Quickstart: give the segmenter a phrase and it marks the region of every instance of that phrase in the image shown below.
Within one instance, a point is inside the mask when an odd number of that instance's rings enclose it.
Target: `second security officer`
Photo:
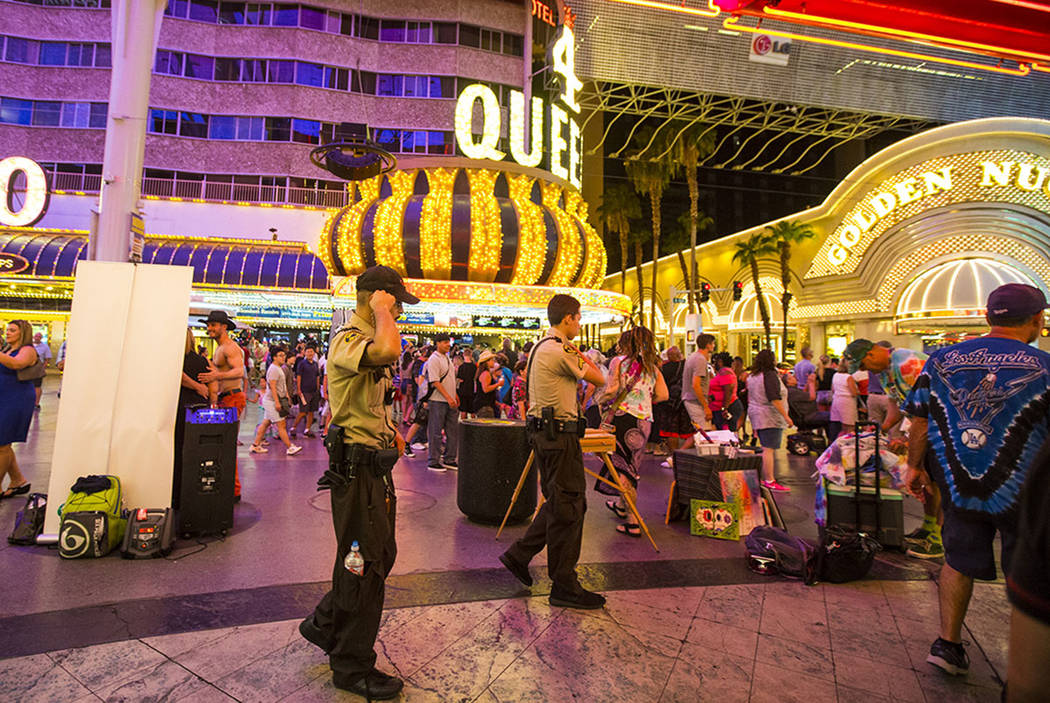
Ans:
[[[528,436],[541,477],[541,488],[545,501],[524,536],[499,557],[502,564],[526,586],[533,585],[527,566],[531,559],[546,546],[548,550],[548,572],[553,583],[549,601],[554,606],[597,610],[605,605],[605,597],[586,590],[580,585],[575,569],[580,554],[586,502],[586,486],[580,441],[585,425],[577,404],[577,384],[582,379],[598,387],[604,384],[603,373],[570,342],[581,332],[580,302],[570,295],[558,294],[552,297],[548,305],[548,319],[552,326],[532,350],[526,371],[527,413]]]
[[[395,698],[403,687],[402,679],[377,671],[374,647],[384,602],[385,580],[396,558],[395,523],[396,501],[391,470],[403,451],[403,442],[392,421],[393,366],[400,356],[400,337],[396,324],[403,303],[416,304],[420,300],[407,291],[399,274],[386,266],[373,266],[357,277],[357,308],[348,322],[336,332],[330,346],[327,368],[332,421],[325,443],[329,453],[329,469],[318,484],[331,490],[332,517],[338,545],[331,589],[298,628],[303,636],[329,654],[334,686],[374,700]]]

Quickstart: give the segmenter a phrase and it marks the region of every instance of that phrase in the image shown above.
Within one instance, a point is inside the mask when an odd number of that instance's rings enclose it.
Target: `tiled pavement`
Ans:
[[[979,585],[969,619],[972,669],[966,679],[945,677],[924,661],[936,628],[936,584],[931,581],[874,581],[810,587],[781,580],[764,584],[612,591],[604,611],[576,611],[551,607],[542,596],[393,609],[385,612],[378,645],[379,667],[407,678],[402,700],[415,702],[496,701],[710,701],[844,702],[909,701],[920,702],[998,701],[1000,686],[995,672],[1005,673],[1007,607],[1001,585]],[[24,703],[63,701],[349,701],[361,699],[333,688],[325,655],[298,636],[296,619],[277,622],[136,639],[0,661],[0,700]]]

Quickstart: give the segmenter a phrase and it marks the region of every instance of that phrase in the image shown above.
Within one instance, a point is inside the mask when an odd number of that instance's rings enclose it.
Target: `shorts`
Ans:
[[[316,390],[311,392],[305,392],[302,394],[306,400],[305,404],[300,402],[299,406],[299,413],[312,413],[317,411],[320,405],[320,392]]]
[[[783,437],[783,428],[765,428],[763,429],[757,429],[756,432],[760,444],[763,448],[774,449],[780,449]]]
[[[265,398],[261,401],[261,405],[264,411],[264,419],[269,421],[272,423],[279,423],[285,419],[279,413],[274,402],[269,399]]]
[[[1004,523],[989,516],[985,517],[959,513],[945,505],[942,538],[946,561],[951,568],[966,576],[976,579],[991,581],[997,578],[993,545],[996,532],[1000,533],[1002,550],[1001,565],[1004,573],[1008,573],[1011,558],[1017,539],[1015,527]]]
[[[37,378],[32,381],[33,384],[35,388],[42,388],[43,378],[41,377],[42,378]]]
[[[699,402],[691,400],[684,399],[683,403],[691,421],[695,427],[706,430],[710,430],[714,428],[706,418],[703,407]]]

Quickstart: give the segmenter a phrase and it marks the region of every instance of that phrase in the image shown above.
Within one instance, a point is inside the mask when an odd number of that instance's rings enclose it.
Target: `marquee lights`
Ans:
[[[886,179],[861,198],[845,215],[820,250],[805,278],[842,274],[854,271],[866,251],[881,234],[898,222],[932,208],[963,202],[1010,202],[1050,214],[1050,159],[1035,154],[1013,150],[963,153],[929,160],[906,169]]]
[[[40,220],[46,212],[49,202],[49,195],[47,175],[38,163],[26,157],[12,156],[0,160],[0,224],[7,226],[31,226]],[[14,190],[14,181],[18,173],[23,173],[26,181],[25,199],[21,207],[16,211],[12,209]]]
[[[583,85],[574,72],[574,35],[569,27],[564,25],[552,49],[552,71],[561,78],[562,90],[558,97],[564,107],[554,104],[549,105],[548,133],[543,135],[544,101],[536,96],[531,100],[529,114],[532,144],[530,150],[525,148],[525,95],[520,91],[511,91],[508,132],[511,146],[511,157],[522,166],[535,167],[542,163],[544,137],[547,143],[548,170],[557,177],[567,181],[578,189],[582,186],[582,140],[580,128],[575,116],[580,110],[577,94]],[[458,147],[468,158],[501,161],[507,155],[497,148],[502,126],[502,119],[498,98],[493,90],[484,84],[470,84],[460,93],[455,110],[455,132]],[[482,131],[480,135],[473,134],[474,107],[479,101],[482,109]]]
[[[512,283],[529,285],[534,284],[539,280],[542,274],[547,246],[546,231],[542,208],[531,200],[530,196],[535,180],[526,174],[511,175],[507,175],[509,193],[517,211],[519,223],[519,240],[518,253]],[[583,285],[597,285],[590,282]]]
[[[436,168],[425,171],[429,186],[429,193],[423,198],[420,227],[420,248],[421,268],[425,278],[449,279],[451,275],[451,225],[453,198],[453,187],[456,171],[443,168]]]
[[[466,169],[470,190],[471,224],[471,244],[469,256],[469,274],[472,280],[492,282],[498,273],[503,239],[500,207],[494,196],[495,181],[498,175],[495,171],[480,169]]]

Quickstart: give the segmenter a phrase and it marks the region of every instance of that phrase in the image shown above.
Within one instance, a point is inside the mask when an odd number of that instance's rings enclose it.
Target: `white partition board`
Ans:
[[[50,501],[41,542],[56,541],[59,527],[58,508],[79,476],[110,473],[120,477],[125,491],[125,504],[130,507],[169,507],[172,481],[174,419],[185,340],[186,318],[192,283],[192,268],[107,262],[83,261],[78,264],[70,321],[67,328],[66,361],[60,400],[48,493]]]

